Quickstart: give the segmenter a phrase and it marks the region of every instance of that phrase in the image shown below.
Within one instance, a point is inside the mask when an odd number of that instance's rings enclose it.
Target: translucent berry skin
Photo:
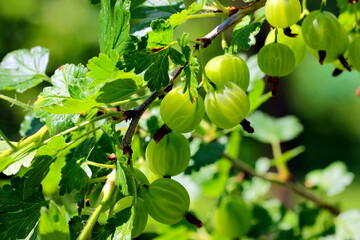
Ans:
[[[190,148],[188,140],[181,134],[176,132],[171,132],[166,135],[157,143],[153,140],[150,141],[147,147],[146,152],[146,158],[149,164],[149,167],[152,172],[161,176],[174,176],[179,174],[183,172],[187,167],[189,163],[190,159]]]
[[[166,125],[173,130],[183,133],[191,132],[193,130],[198,126],[202,119],[204,115],[204,103],[202,97],[200,96],[197,97],[194,102],[191,102],[188,93],[182,93],[182,89],[179,87],[173,89],[165,96],[160,105],[160,111],[161,117]]]
[[[316,50],[321,50],[325,51],[332,50],[336,49],[341,38],[341,26],[335,15],[327,11],[313,11],[305,18],[302,24],[302,33],[305,44],[309,47]]]
[[[360,36],[358,36],[353,39],[352,40],[349,46],[349,59],[350,63],[353,67],[359,71],[360,71]]]
[[[139,198],[137,199],[137,203],[138,204],[134,205],[134,216],[133,227],[131,237],[134,238],[140,235],[144,230],[146,226],[148,218],[148,215],[143,199]],[[126,196],[121,199],[115,204],[113,209],[113,213],[116,213],[133,206],[134,198],[133,196]]]
[[[250,105],[248,97],[244,91],[239,86],[234,83],[230,83],[219,89],[209,91],[205,98],[205,110],[208,116],[212,123],[219,127],[224,129],[228,129],[233,127],[237,125],[245,118],[249,111]]]
[[[340,27],[341,31],[340,32],[339,39],[337,43],[337,47],[333,49],[330,49],[326,51],[326,56],[324,60],[324,62],[326,62],[330,63],[335,61],[342,55],[346,52],[349,46],[349,37],[345,29],[341,26]],[[319,58],[319,55],[317,50],[309,48],[309,52],[316,58]]]
[[[265,15],[267,20],[271,26],[278,28],[285,28],[289,27],[294,24],[295,24],[299,21],[301,13],[301,6],[299,0],[267,0],[265,6]]]
[[[257,58],[259,67],[266,75],[276,77],[282,77],[290,74],[295,68],[295,55],[289,47],[284,44],[278,43],[272,43],[262,47],[258,54]]]
[[[251,225],[251,221],[252,215],[250,210],[247,206],[245,202],[239,197],[232,197],[228,196],[223,199],[222,200],[215,214],[215,218],[216,228],[220,235],[229,239],[237,239],[246,234],[250,229]]]
[[[249,69],[245,61],[241,58],[237,56],[229,54],[224,54],[226,55],[221,55],[213,58],[206,64],[205,68],[205,72],[208,78],[218,87],[222,87],[226,84],[230,82],[234,82],[239,86],[245,91],[247,90],[250,80],[250,76]]]
[[[295,67],[299,65],[303,60],[306,54],[306,46],[303,39],[301,31],[301,27],[298,25],[292,25],[290,28],[292,33],[295,34],[299,34],[295,37],[291,37],[287,36],[282,32],[284,31],[278,31],[277,40],[278,43],[281,43],[287,45],[293,52],[295,56]],[[267,45],[274,42],[275,40],[275,29],[269,32],[267,36],[265,41],[265,45]]]
[[[178,222],[185,216],[188,211],[190,203],[190,199],[189,195],[187,191],[181,184],[174,180],[166,178],[161,178],[154,181],[149,187],[144,197],[145,205],[151,217],[157,221],[164,224],[174,224]]]

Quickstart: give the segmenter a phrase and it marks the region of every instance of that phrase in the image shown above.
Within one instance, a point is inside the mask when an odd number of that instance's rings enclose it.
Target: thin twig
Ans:
[[[13,104],[25,109],[26,110],[33,110],[33,107],[26,104],[16,99],[6,96],[2,94],[0,94],[0,99],[6,100],[7,101]]]
[[[241,160],[233,158],[226,154],[223,154],[223,157],[227,159],[232,162],[234,167],[242,171],[243,171],[252,176],[257,177],[275,184],[277,184],[287,188],[301,196],[313,202],[320,207],[327,210],[333,214],[335,215],[339,215],[340,214],[340,210],[334,206],[323,201],[320,198],[313,194],[307,189],[303,186],[298,183],[292,182],[288,182],[290,181],[285,182],[272,178],[269,177],[263,174],[258,173],[252,168]]]
[[[141,117],[146,110],[154,100],[163,93],[163,90],[160,90],[153,92],[142,104],[135,109],[135,115],[133,116],[128,129],[123,139],[122,148],[123,152],[123,156],[124,155],[132,154],[131,144],[132,138],[135,132],[135,130]],[[172,75],[169,86],[171,86],[176,78],[179,76],[184,68],[184,66],[179,68],[178,68],[176,72]]]
[[[203,41],[203,48],[205,48],[220,34],[225,31],[230,27],[236,24],[241,21],[244,17],[252,13],[265,5],[266,0],[259,0],[249,4],[243,8],[239,9],[239,11],[232,15],[219,25],[206,35],[202,38],[198,40]]]

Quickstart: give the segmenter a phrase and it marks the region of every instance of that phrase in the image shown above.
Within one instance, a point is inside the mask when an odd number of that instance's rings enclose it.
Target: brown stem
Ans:
[[[280,185],[289,189],[301,196],[313,202],[320,207],[327,210],[333,214],[335,215],[339,215],[340,214],[340,210],[334,206],[323,201],[320,198],[313,194],[303,186],[298,183],[286,181],[287,182],[276,180],[278,179],[270,178],[263,174],[258,173],[252,168],[241,160],[233,158],[226,154],[223,154],[223,157],[227,159],[232,162],[234,167],[252,176],[261,178],[272,183]]]
[[[159,90],[152,93],[151,94],[141,105],[134,109],[134,114],[130,123],[128,130],[127,130],[123,139],[122,144],[123,155],[130,155],[130,157],[132,153],[131,144],[132,138],[135,132],[135,130],[141,117],[146,110],[155,99],[163,93],[164,90]],[[184,68],[185,66],[178,68],[171,78],[169,86],[172,85],[175,80],[180,74]]]
[[[159,143],[161,139],[169,133],[171,132],[171,129],[165,124],[163,124],[154,134],[152,138],[153,138],[153,140],[157,143]]]
[[[214,39],[223,32],[227,30],[230,27],[236,24],[241,21],[244,17],[262,7],[265,5],[266,0],[259,0],[249,4],[245,7],[240,9],[236,13],[232,15],[206,35],[202,38],[197,40],[202,42],[202,47],[205,48],[210,44],[211,44]],[[197,47],[199,47],[198,44]]]
[[[203,223],[195,216],[189,212],[187,212],[185,216],[185,219],[190,223],[195,226],[195,227],[200,228],[203,226]]]

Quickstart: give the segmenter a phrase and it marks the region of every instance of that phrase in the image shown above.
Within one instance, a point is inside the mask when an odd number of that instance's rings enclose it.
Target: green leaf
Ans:
[[[162,5],[156,6],[154,3],[153,6],[144,6],[132,9],[131,8],[131,13],[132,19],[135,19],[139,21],[139,23],[134,25],[131,30],[132,33],[142,30],[150,26],[150,23],[155,19],[165,19],[169,18],[172,14],[178,13],[184,9],[183,1],[181,0],[176,0],[174,1],[168,1],[168,5]],[[158,3],[162,3],[165,1],[158,1]]]
[[[299,217],[299,226],[302,230],[305,226],[311,226],[315,224],[317,219],[320,214],[320,211],[321,209],[317,207],[311,207],[307,205],[309,204],[301,203],[303,204],[299,204],[296,210],[297,213]]]
[[[204,1],[200,2],[202,3],[195,2],[190,5],[188,9],[183,10],[170,16],[169,21],[171,24],[171,25],[173,28],[183,23],[187,20],[187,16],[194,14],[202,9],[203,5],[204,5]]]
[[[87,96],[95,93],[95,89],[88,89],[91,83],[90,79],[86,77],[87,69],[81,65],[76,66],[72,64],[67,64],[57,69],[55,73],[51,78],[52,87],[45,87],[39,98],[35,104],[35,110],[44,110],[51,113],[58,114],[71,114],[88,111],[90,109],[98,105],[93,99],[88,99]]]
[[[25,49],[16,50],[6,55],[0,65],[0,90],[15,90],[19,92],[24,92],[24,91],[37,85],[42,82],[43,79],[48,79],[45,73],[49,58],[49,50],[44,48],[39,47],[35,47],[29,50]]]
[[[251,113],[254,111],[270,98],[272,97],[272,96],[271,92],[270,92],[263,94],[265,89],[265,82],[261,79],[260,79],[253,84],[253,88],[249,93],[248,95],[250,103],[250,108],[249,113]]]
[[[257,111],[250,115],[248,119],[251,123],[252,127],[256,130],[254,133],[248,136],[252,137],[264,143],[282,142],[291,140],[297,137],[302,131],[303,127],[299,121],[295,116],[287,116],[280,118],[274,118],[270,116],[265,113]]]
[[[152,22],[153,31],[148,33],[148,39],[146,48],[140,48],[140,47],[144,47],[139,45],[139,49],[137,52],[133,53],[125,54],[124,57],[125,65],[128,71],[133,69],[138,74],[145,71],[144,80],[148,82],[148,86],[151,91],[159,90],[163,87],[167,86],[169,82],[169,77],[168,73],[169,69],[169,59],[170,49],[169,47],[171,43],[173,32],[172,28],[169,22],[161,19]],[[137,43],[142,45],[142,42]]]
[[[40,191],[38,190],[40,189],[41,191],[41,186],[40,184],[44,178],[45,178],[48,173],[50,169],[50,165],[55,161],[55,158],[48,156],[39,156],[34,159],[31,166],[31,169],[25,173],[24,177],[26,177],[26,179],[24,183],[24,194],[23,192],[24,198],[30,197],[34,190]]]
[[[183,55],[181,53],[175,49],[170,47],[169,52],[169,56],[171,60],[174,64],[180,65],[184,65],[185,63],[185,59]]]
[[[43,127],[44,123],[41,123],[40,119],[36,117],[35,112],[30,112],[26,114],[22,123],[21,123],[19,132],[21,136],[26,137],[30,136],[34,134],[42,127]]]
[[[183,33],[179,41],[180,47],[183,54],[185,58],[188,63],[184,68],[185,81],[183,83],[183,87],[184,91],[190,90],[189,91],[189,97],[191,101],[193,101],[193,97],[197,97],[198,95],[197,87],[198,87],[197,77],[199,70],[199,65],[196,58],[194,57],[190,48],[188,45],[189,41],[189,36],[187,33]]]
[[[261,200],[269,191],[271,186],[270,182],[264,180],[260,178],[254,177],[249,181],[245,181],[243,184],[243,188],[242,195],[244,199],[248,202],[253,202]]]
[[[349,4],[349,1],[347,0],[336,0],[338,8],[339,8],[341,12],[345,12],[347,10],[351,12],[355,9],[359,10],[360,4],[360,2],[355,3],[356,7],[352,6],[355,4]]]
[[[49,208],[43,207],[41,209],[41,214],[39,224],[38,233],[42,240],[70,240],[70,233],[66,217],[66,211],[64,206],[59,209],[54,202],[50,202]]]
[[[91,240],[101,240],[110,239],[108,238],[111,234],[111,232],[107,230],[104,226],[100,225],[97,221],[93,229],[91,237]]]
[[[95,97],[96,102],[101,103],[110,103],[122,100],[124,100],[128,98],[135,93],[138,89],[138,88],[135,82],[131,79],[119,79],[114,81],[106,83],[103,87],[101,87],[96,95],[96,99]]]
[[[117,61],[118,63],[119,55],[115,51],[111,51],[110,56],[103,53],[100,53],[99,57],[94,57],[90,59],[87,65],[88,69],[90,70],[87,74],[88,77],[93,79],[92,84],[91,82],[90,88],[93,88],[102,84],[119,79],[132,79],[137,85],[141,85],[143,81],[142,77],[137,75],[132,72],[125,72],[120,70],[116,67]]]
[[[11,148],[6,141],[4,141],[0,140],[0,153],[10,149]],[[12,144],[16,146],[17,142],[11,142]]]
[[[95,146],[95,138],[91,138],[84,141],[72,151],[73,153],[68,155],[67,158],[66,165],[61,169],[62,174],[62,178],[60,182],[60,196],[70,192],[75,189],[80,190],[87,185],[87,181],[90,179],[87,173],[84,169],[87,165],[83,163],[88,159],[88,158],[92,152]]]
[[[273,226],[273,221],[268,211],[263,206],[256,204],[255,203],[252,207],[252,217],[253,215],[252,221],[254,221],[254,223],[250,231],[247,235],[248,237],[252,237],[254,239],[261,239],[261,236],[269,232]]]
[[[54,156],[58,154],[58,152],[62,150],[66,145],[66,144],[65,140],[63,136],[56,136],[51,138],[50,139],[46,145],[40,147],[37,151],[37,156],[44,155]]]
[[[255,36],[259,33],[261,24],[263,23],[257,22],[251,22],[251,18],[248,14],[248,16],[244,17],[242,21],[235,26],[232,35],[232,39],[230,45],[235,53],[241,50],[247,50],[253,45],[255,45],[256,41]]]
[[[52,136],[68,129],[74,126],[75,123],[78,122],[80,115],[78,114],[52,114],[40,109],[35,110],[36,114],[36,115],[42,122],[46,122],[46,124],[49,130],[50,136]]]
[[[171,43],[173,35],[173,29],[169,21],[166,21],[162,19],[159,19],[152,21],[151,24],[152,31],[148,32],[148,41],[147,48],[151,50],[153,52],[157,51],[162,48],[166,47]]]
[[[40,216],[40,210],[42,206],[47,206],[47,201],[45,201],[40,188],[33,189],[32,193],[26,198],[24,198],[25,182],[25,178],[16,177],[11,179],[11,185],[4,185],[0,191],[0,239],[14,240],[18,239],[22,239],[28,236],[28,235],[36,225]]]
[[[224,145],[217,142],[213,142],[209,143],[202,143],[199,149],[192,158],[194,160],[194,164],[190,166],[186,169],[185,173],[190,173],[193,171],[199,171],[202,166],[205,166],[211,164],[215,162],[222,157],[222,153],[224,152],[225,147]]]
[[[36,150],[31,150],[27,151],[18,153],[16,152],[9,157],[5,159],[1,159],[0,166],[0,172],[2,171],[4,174],[9,176],[11,175],[15,175],[19,171],[21,167],[25,167],[25,168],[29,167],[36,154]],[[7,164],[12,163],[9,165]]]
[[[129,51],[133,50],[132,46],[133,46],[132,40],[129,34],[130,30],[130,0],[117,0],[113,8],[112,8],[110,0],[101,0],[101,9],[99,18],[100,26],[100,51],[108,55],[113,48],[117,53],[122,54]]]
[[[299,146],[295,148],[287,151],[284,153],[278,158],[273,159],[273,163],[275,166],[287,163],[287,162],[295,157],[305,151],[305,147],[303,146]]]
[[[169,83],[169,74],[168,76],[169,62],[168,55],[169,49],[165,49],[167,50],[162,51],[155,55],[157,56],[157,57],[151,66],[146,71],[144,76],[144,80],[148,82],[148,86],[151,91],[155,91],[161,89],[161,87],[166,87]]]
[[[346,187],[346,186],[350,185],[354,178],[354,174],[347,171],[347,166],[342,162],[338,161],[331,164],[324,169],[314,170],[308,173],[305,178],[305,184],[307,187],[318,188],[323,191],[329,196],[333,196],[338,194],[342,192]]]
[[[69,224],[69,228],[70,232],[71,240],[76,240],[77,238],[80,234],[86,223],[86,220],[88,219],[83,219],[87,216],[81,216],[84,218],[80,218],[79,216],[74,216],[74,217],[70,219]]]
[[[336,227],[335,238],[333,238],[337,240],[344,239],[358,239],[360,235],[360,211],[357,209],[351,209],[344,212],[337,216],[335,222]]]
[[[132,208],[127,208],[115,214],[115,217],[108,219],[108,222],[106,226],[105,224],[105,228],[109,230],[115,230],[114,234],[113,239],[130,240],[132,239],[131,237],[131,233],[133,225],[133,222],[134,216]]]
[[[117,161],[116,164],[116,182],[115,182],[117,186],[121,189],[121,191],[125,196],[129,195],[127,179],[126,178],[125,172],[122,165],[121,166],[121,161]]]

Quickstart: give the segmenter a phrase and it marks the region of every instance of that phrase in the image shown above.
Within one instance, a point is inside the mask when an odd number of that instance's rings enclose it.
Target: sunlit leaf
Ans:
[[[262,142],[267,143],[282,142],[291,140],[298,136],[302,131],[303,127],[299,121],[295,116],[288,116],[277,118],[272,117],[265,113],[257,111],[250,115],[247,119],[251,122],[251,126],[255,129],[255,133],[248,135]]]
[[[70,233],[69,228],[67,223],[66,214],[65,208],[58,209],[55,203],[50,202],[49,208],[43,207],[41,209],[41,214],[39,224],[39,228],[38,232],[42,240],[70,240]]]
[[[49,57],[49,50],[44,48],[39,47],[35,47],[29,50],[25,49],[16,50],[6,55],[3,60],[0,64],[0,90],[15,90],[19,92],[24,92],[24,91],[37,85],[43,81],[41,80],[47,79],[45,72]]]
[[[348,171],[346,165],[342,162],[338,161],[331,164],[324,169],[314,170],[308,173],[305,178],[306,179],[305,184],[306,186],[314,188],[318,188],[326,192],[327,196],[333,196],[340,193],[349,185],[350,185],[354,178],[354,174]]]

